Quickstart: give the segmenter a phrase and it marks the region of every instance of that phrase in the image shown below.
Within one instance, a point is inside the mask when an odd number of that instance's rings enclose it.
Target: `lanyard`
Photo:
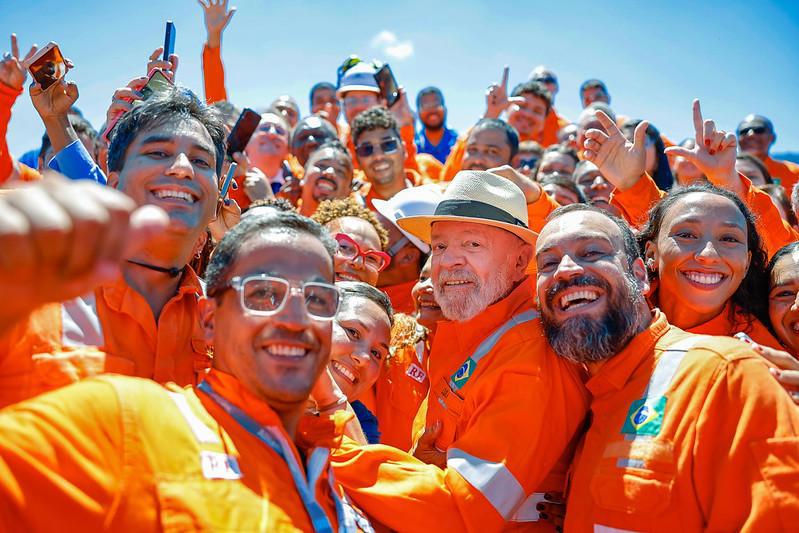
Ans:
[[[295,485],[312,522],[313,528],[317,533],[333,533],[333,528],[325,512],[315,498],[315,485],[321,472],[317,472],[311,475],[311,481],[306,480],[296,458],[283,436],[266,427],[261,426],[229,401],[217,393],[207,381],[203,381],[196,387],[205,393],[213,400],[228,414],[250,433],[268,446],[283,459],[289,468]],[[326,465],[327,450],[318,449],[313,452],[309,462],[319,465],[321,460]],[[334,490],[332,492],[336,506],[337,515],[341,517],[345,514],[341,503]],[[318,456],[317,452],[321,452],[325,457]],[[342,529],[347,525],[342,521]]]

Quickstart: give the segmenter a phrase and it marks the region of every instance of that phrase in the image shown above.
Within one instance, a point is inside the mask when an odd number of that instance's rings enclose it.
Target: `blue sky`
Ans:
[[[279,3],[262,0],[231,1],[239,9],[222,39],[230,99],[239,106],[263,107],[279,94],[290,93],[299,100],[303,113],[308,113],[308,88],[318,80],[335,81],[335,69],[349,53],[390,61],[399,81],[413,95],[425,85],[439,85],[448,103],[450,125],[462,131],[483,114],[485,86],[499,79],[504,63],[510,66],[511,85],[523,80],[535,65],[547,64],[558,74],[561,88],[555,102],[559,112],[572,120],[579,114],[578,86],[585,78],[598,77],[607,83],[617,113],[648,119],[675,142],[692,134],[691,100],[700,97],[706,115],[730,130],[750,111],[767,115],[773,120],[779,137],[773,151],[799,151],[799,19],[799,2],[560,2],[504,1],[468,1],[421,0],[384,2],[301,0]],[[178,82],[202,92],[200,57],[205,35],[201,9],[195,0],[147,0],[135,2],[2,0],[0,23],[0,51],[9,50],[7,35],[17,32],[24,53],[30,44],[56,41],[77,66],[67,76],[78,84],[81,96],[77,104],[95,127],[100,127],[113,90],[144,72],[148,54],[163,42],[164,21],[172,18],[177,28]],[[11,151],[16,155],[38,145],[43,129],[26,93],[17,100],[8,136]]]

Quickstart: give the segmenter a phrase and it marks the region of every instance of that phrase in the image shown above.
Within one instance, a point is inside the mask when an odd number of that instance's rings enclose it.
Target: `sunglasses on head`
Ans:
[[[755,134],[762,134],[767,133],[767,128],[760,126],[755,126],[753,127],[746,127],[740,130],[739,135],[744,136],[751,132]]]
[[[399,145],[399,141],[395,138],[382,140],[379,144],[379,148],[382,153],[387,154],[395,153],[398,149]],[[356,148],[356,154],[360,157],[371,157],[375,152],[376,146],[370,143],[361,143]]]

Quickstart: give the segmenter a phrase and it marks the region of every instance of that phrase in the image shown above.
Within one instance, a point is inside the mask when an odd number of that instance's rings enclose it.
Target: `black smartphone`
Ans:
[[[176,30],[174,25],[172,21],[168,20],[166,23],[164,46],[163,61],[169,61],[170,55],[174,54],[175,46],[175,38]]]
[[[227,154],[230,159],[235,152],[243,152],[253,134],[257,128],[261,119],[261,115],[252,109],[245,108],[237,120],[227,139]]]
[[[65,76],[67,69],[63,56],[58,46],[55,42],[50,42],[27,61],[27,67],[34,79],[40,86],[44,90],[56,83],[57,81]]]
[[[387,103],[388,108],[389,107],[393,106],[400,97],[399,88],[390,66],[388,64],[384,64],[375,75],[376,80],[381,92]]]

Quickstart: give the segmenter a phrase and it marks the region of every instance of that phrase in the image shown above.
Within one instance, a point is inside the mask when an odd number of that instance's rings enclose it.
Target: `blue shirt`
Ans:
[[[68,178],[74,180],[91,180],[103,185],[107,185],[107,179],[101,169],[94,161],[91,156],[87,151],[80,140],[76,140],[64,148],[53,157],[48,164],[49,168],[61,173]]]
[[[443,135],[438,145],[433,145],[427,137],[425,128],[420,128],[416,136],[415,143],[418,153],[426,153],[430,154],[443,164],[446,160],[453,146],[457,140],[458,135],[456,131],[445,127]]]

